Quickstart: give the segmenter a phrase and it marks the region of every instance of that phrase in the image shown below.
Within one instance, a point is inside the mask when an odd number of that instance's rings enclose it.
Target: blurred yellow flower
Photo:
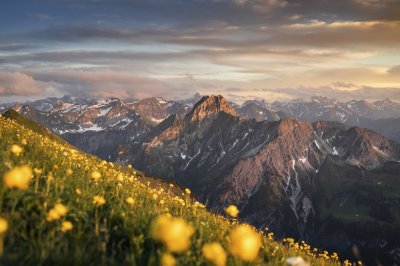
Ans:
[[[117,181],[122,183],[124,180],[124,178],[122,174],[120,174],[122,173],[118,174],[117,179]]]
[[[63,204],[59,203],[56,203],[53,208],[49,210],[47,217],[47,221],[53,221],[58,220],[67,213],[67,209]]]
[[[153,223],[151,227],[151,234],[152,238],[165,244],[168,250],[172,252],[181,252],[185,251],[189,248],[190,244],[190,238],[194,232],[193,228],[189,225],[181,218],[175,218],[168,215],[162,215],[157,218]]]
[[[128,197],[127,199],[126,197],[126,203],[130,204],[128,205],[133,205],[135,201],[132,197]]]
[[[98,206],[104,205],[106,202],[103,196],[97,196],[99,195],[93,197],[93,204],[97,205]]]
[[[5,219],[0,217],[0,235],[3,235],[8,229],[8,221]]]
[[[26,139],[22,139],[21,142],[22,145],[27,145],[27,140]]]
[[[26,166],[19,166],[21,167],[16,167],[5,173],[3,180],[4,186],[8,188],[15,188],[23,190],[25,190],[28,188],[30,180],[32,179],[32,170],[30,167]]]
[[[174,266],[176,265],[176,261],[174,257],[170,254],[168,253],[164,253],[161,258],[161,266]]]
[[[101,178],[101,173],[97,171],[93,171],[91,174],[91,179],[96,182],[100,180],[99,179]]]
[[[33,171],[35,174],[40,175],[43,171],[41,169],[35,168],[34,167]]]
[[[67,169],[66,172],[66,176],[71,176],[73,174],[73,170],[71,169]]]
[[[17,156],[18,156],[22,153],[23,149],[23,148],[18,145],[14,145],[16,144],[12,145],[11,150],[11,152]]]
[[[235,218],[238,216],[239,212],[238,208],[234,205],[229,205],[225,210],[226,213],[232,217]]]
[[[73,229],[73,224],[69,221],[63,221],[61,225],[61,231],[63,232],[67,232]]]
[[[56,205],[55,203],[54,209],[62,216],[63,216],[67,213],[67,209],[63,204],[59,203],[57,203]]]
[[[48,173],[47,177],[47,181],[51,182],[52,181],[54,180],[54,177],[51,172],[49,173]]]
[[[77,195],[81,195],[82,193],[80,189],[78,188],[76,188],[75,192]]]
[[[191,193],[190,189],[187,188],[184,190],[186,194],[191,194]]]
[[[248,225],[243,224],[235,228],[230,234],[230,239],[229,248],[231,253],[235,256],[244,261],[248,261],[249,262],[253,261],[257,258],[259,250],[261,246],[261,242],[260,237],[254,229]]]
[[[227,255],[223,247],[217,242],[212,242],[214,243],[209,243],[204,245],[202,249],[202,252],[205,259],[213,264],[213,265],[218,266],[224,266],[226,265]]]

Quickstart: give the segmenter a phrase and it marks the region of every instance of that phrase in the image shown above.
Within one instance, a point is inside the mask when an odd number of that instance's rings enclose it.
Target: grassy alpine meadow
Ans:
[[[126,167],[101,160],[77,150],[43,128],[12,112],[0,117],[0,265],[7,265],[214,265],[218,266],[233,265],[352,265],[347,261],[341,262],[337,255],[312,248],[304,242],[297,243],[292,239],[285,239],[280,242],[274,240],[273,234],[266,229],[258,230],[248,225],[241,224],[235,219],[239,211],[235,206],[229,206],[224,215],[214,214],[207,211],[203,205],[192,198],[189,190],[144,175],[130,166]]]

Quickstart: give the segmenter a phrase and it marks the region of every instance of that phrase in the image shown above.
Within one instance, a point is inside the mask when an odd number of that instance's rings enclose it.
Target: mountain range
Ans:
[[[241,219],[260,227],[270,227],[279,237],[288,236],[304,239],[317,246],[340,251],[345,255],[361,256],[370,261],[378,260],[382,263],[399,262],[400,258],[400,145],[395,141],[399,135],[398,127],[392,121],[400,118],[400,105],[387,100],[370,103],[363,101],[341,102],[321,97],[314,97],[311,102],[271,103],[257,100],[246,102],[242,105],[233,105],[220,96],[204,96],[198,101],[173,102],[158,98],[138,100],[103,99],[99,100],[73,97],[51,98],[13,107],[17,111],[53,131],[80,149],[114,161],[126,164],[133,163],[136,168],[152,175],[175,181],[190,188],[199,199],[216,212],[221,212],[229,203],[239,206]],[[379,132],[384,132],[387,138],[370,129],[358,127],[367,121]]]

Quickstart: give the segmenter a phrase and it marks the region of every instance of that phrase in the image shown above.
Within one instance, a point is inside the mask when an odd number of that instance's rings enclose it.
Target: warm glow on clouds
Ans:
[[[298,1],[290,0],[188,0],[183,3],[178,1],[156,0],[154,5],[148,2],[103,0],[94,2],[87,0],[71,0],[66,3],[52,3],[48,1],[21,4],[7,3],[0,13],[2,36],[0,43],[0,101],[5,101],[5,97],[31,95],[70,94],[98,96],[143,97],[159,95],[169,98],[185,98],[198,91],[204,93],[222,93],[240,101],[252,96],[284,100],[310,96],[311,94],[344,96],[378,98],[385,96],[400,101],[400,97],[397,92],[400,87],[400,2],[395,0]],[[353,88],[377,95],[349,93],[347,89],[339,89],[338,84],[351,84]],[[34,6],[43,11],[25,13],[20,10],[28,10]],[[4,20],[8,15],[7,28]]]

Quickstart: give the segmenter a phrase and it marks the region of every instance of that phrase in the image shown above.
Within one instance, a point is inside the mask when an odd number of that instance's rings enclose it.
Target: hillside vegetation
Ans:
[[[333,265],[340,264],[337,255],[314,249],[304,243],[296,243],[291,239],[286,239],[282,242],[275,241],[272,234],[265,229],[261,232],[247,225],[240,225],[234,218],[208,212],[203,205],[191,198],[189,189],[182,190],[176,186],[144,175],[130,166],[126,167],[107,162],[79,151],[30,121],[22,118],[16,113],[0,116],[0,220],[0,265],[202,265]],[[231,206],[227,212],[233,217],[237,215],[235,207]]]

